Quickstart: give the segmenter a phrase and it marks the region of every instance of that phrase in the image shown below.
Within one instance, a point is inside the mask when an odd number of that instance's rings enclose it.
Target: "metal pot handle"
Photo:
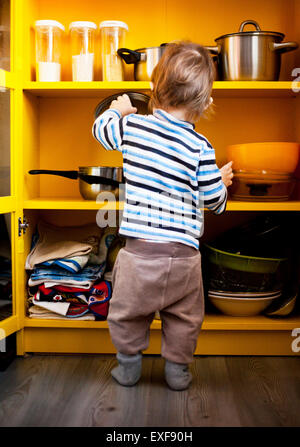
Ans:
[[[69,171],[51,170],[31,170],[27,172],[32,175],[43,174],[47,174],[59,176],[71,179],[78,179],[78,171]]]
[[[275,51],[279,51],[277,52],[283,53],[291,51],[297,49],[299,45],[295,42],[291,42],[277,43],[273,42],[272,44],[274,52]]]
[[[219,46],[205,46],[204,48],[212,54],[214,55],[218,55],[219,52],[218,47]]]
[[[247,20],[243,22],[242,22],[239,29],[239,32],[243,32],[244,31],[244,27],[248,24],[251,24],[255,26],[257,31],[261,31],[261,29],[259,25],[256,21],[252,20]]]
[[[117,50],[117,54],[124,60],[126,64],[133,64],[139,62],[141,59],[141,53],[125,48],[121,48]]]

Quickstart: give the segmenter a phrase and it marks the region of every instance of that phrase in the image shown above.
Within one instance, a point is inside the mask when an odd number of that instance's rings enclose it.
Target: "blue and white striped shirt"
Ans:
[[[117,150],[123,153],[123,169],[125,180],[125,202],[120,231],[121,235],[157,241],[173,241],[199,248],[198,238],[203,234],[203,207],[209,208],[217,215],[226,210],[227,190],[221,179],[221,174],[216,164],[214,150],[206,138],[196,132],[193,124],[178,119],[165,111],[158,109],[151,115],[130,114],[122,118],[116,109],[109,109],[97,118],[93,126],[93,136],[108,150]]]

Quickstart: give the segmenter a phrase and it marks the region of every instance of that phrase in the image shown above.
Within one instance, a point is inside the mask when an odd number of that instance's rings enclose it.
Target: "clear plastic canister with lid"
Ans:
[[[96,23],[85,21],[78,21],[76,22],[72,22],[69,27],[70,30],[71,40],[72,68],[72,77],[73,81],[94,81],[94,65],[95,43],[95,34],[97,27]]]
[[[119,21],[104,21],[100,23],[101,39],[102,70],[102,77],[103,81],[123,81],[124,77],[123,68],[123,64],[121,58],[118,56],[117,51],[120,48],[125,46],[125,39],[126,31],[128,31],[128,27],[126,23]]]
[[[62,38],[65,28],[60,22],[53,20],[39,20],[35,22],[36,34],[36,77],[37,81],[47,81],[49,82],[61,80],[61,62],[62,42]]]

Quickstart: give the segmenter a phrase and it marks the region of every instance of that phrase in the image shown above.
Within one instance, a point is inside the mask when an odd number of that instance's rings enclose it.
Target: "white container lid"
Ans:
[[[97,25],[93,22],[87,21],[76,21],[69,24],[69,30],[73,28],[84,28],[97,29]]]
[[[50,26],[57,27],[64,31],[65,31],[65,27],[59,22],[54,20],[39,20],[35,22],[35,26],[37,27],[42,26]]]
[[[99,27],[101,28],[110,27],[116,27],[125,28],[128,32],[128,26],[125,22],[119,21],[114,21],[108,20],[100,23]]]

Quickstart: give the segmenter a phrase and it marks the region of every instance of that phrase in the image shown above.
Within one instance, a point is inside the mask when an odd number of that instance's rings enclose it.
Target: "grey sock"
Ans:
[[[136,384],[140,378],[141,374],[142,362],[142,357],[141,353],[134,355],[128,355],[118,352],[116,356],[118,361],[118,366],[111,371],[112,377],[120,384],[124,386],[132,386]]]
[[[166,359],[165,366],[165,378],[168,385],[171,389],[180,391],[181,390],[187,389],[192,380],[192,376],[190,372],[187,364],[182,364],[171,362]]]

